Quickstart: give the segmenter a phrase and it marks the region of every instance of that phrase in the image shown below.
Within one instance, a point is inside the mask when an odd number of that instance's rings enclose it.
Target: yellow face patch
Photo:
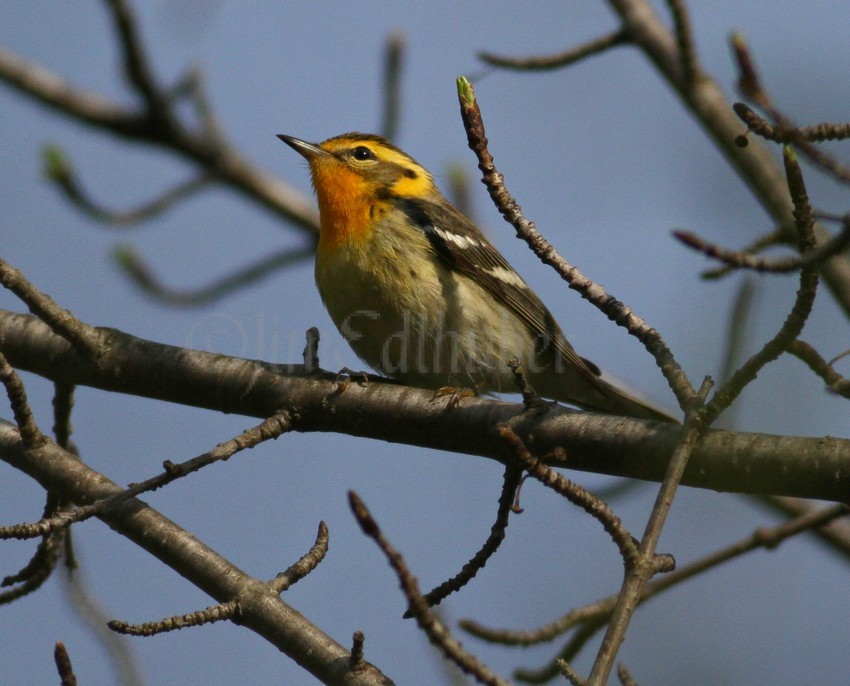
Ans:
[[[382,216],[394,197],[409,198],[427,198],[439,193],[434,187],[432,178],[428,172],[405,153],[381,138],[362,134],[346,134],[321,142],[320,147],[331,155],[310,157],[313,184],[318,195],[321,214],[320,249],[361,242],[371,234],[372,223]]]

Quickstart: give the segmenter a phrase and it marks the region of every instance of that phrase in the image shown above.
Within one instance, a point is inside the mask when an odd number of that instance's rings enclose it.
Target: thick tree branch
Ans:
[[[567,454],[562,462],[550,456],[549,465],[660,482],[682,427],[619,417],[575,411],[555,406],[540,417],[528,417],[522,405],[479,398],[466,399],[455,409],[447,412],[442,402],[430,402],[434,392],[387,383],[349,384],[344,392],[336,393],[335,374],[306,374],[303,365],[279,366],[155,343],[111,329],[98,329],[110,344],[96,365],[74,354],[67,342],[34,317],[0,310],[0,350],[14,366],[56,380],[226,412],[258,417],[269,417],[281,408],[294,407],[298,413],[294,430],[335,432],[486,457],[505,462],[512,457],[497,429],[506,423],[521,437],[533,431],[535,450],[541,455]],[[721,491],[795,496],[845,502],[850,492],[850,440],[829,437],[813,438],[710,431],[695,451],[681,482],[685,485]]]
[[[0,80],[24,95],[57,112],[84,124],[126,139],[135,140],[159,146],[199,166],[230,187],[256,201],[265,208],[290,221],[314,236],[318,226],[318,218],[312,201],[274,176],[255,166],[219,137],[210,137],[203,129],[196,132],[179,125],[172,119],[172,126],[162,127],[163,117],[144,109],[138,111],[119,106],[99,96],[72,85],[37,64],[31,63],[0,47]]]
[[[240,622],[266,639],[323,682],[329,684],[352,684],[386,685],[392,682],[371,665],[365,664],[357,673],[348,669],[349,652],[279,598],[265,583],[251,577],[139,499],[132,498],[99,517],[113,529],[131,540],[220,602],[226,602],[238,598],[241,606]],[[47,491],[60,492],[73,501],[83,504],[120,494],[124,489],[89,467],[51,441],[34,450],[26,450],[16,427],[0,421],[0,458],[37,480]]]
[[[609,4],[619,16],[632,44],[636,45],[647,56],[711,138],[717,148],[727,159],[771,218],[782,228],[785,240],[790,243],[796,242],[792,213],[793,206],[787,193],[782,171],[771,151],[758,141],[754,141],[746,148],[739,148],[734,141],[742,132],[742,126],[729,101],[715,81],[703,72],[692,85],[686,81],[676,39],[646,0],[609,0]],[[846,313],[850,314],[850,259],[844,254],[825,261],[821,266],[821,272],[834,297]],[[828,240],[829,233],[817,225],[815,231],[818,244]]]

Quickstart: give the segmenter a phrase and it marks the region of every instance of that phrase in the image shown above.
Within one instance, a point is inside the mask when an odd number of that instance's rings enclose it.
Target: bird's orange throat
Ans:
[[[373,190],[363,177],[334,160],[321,159],[312,163],[311,168],[313,184],[316,191],[320,213],[320,227],[319,250],[335,249],[341,246],[359,243],[368,237],[371,222],[370,209],[374,194]]]

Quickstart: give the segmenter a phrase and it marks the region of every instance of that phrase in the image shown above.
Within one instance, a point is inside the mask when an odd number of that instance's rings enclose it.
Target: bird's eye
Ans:
[[[375,155],[368,147],[364,146],[358,146],[352,150],[352,156],[356,159],[361,161],[370,160],[376,159]]]

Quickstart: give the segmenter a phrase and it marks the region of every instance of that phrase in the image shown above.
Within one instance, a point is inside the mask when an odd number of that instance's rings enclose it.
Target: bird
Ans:
[[[604,380],[598,367],[575,351],[541,300],[471,220],[451,204],[436,186],[432,174],[400,148],[379,135],[349,131],[315,144],[283,133],[277,137],[307,160],[319,208],[320,224],[314,276],[322,300],[336,327],[362,361],[382,374],[406,384],[429,389],[473,389],[487,394],[517,392],[516,377],[507,361],[518,359],[530,384],[539,396],[591,411],[655,421],[675,421],[670,416]]]

